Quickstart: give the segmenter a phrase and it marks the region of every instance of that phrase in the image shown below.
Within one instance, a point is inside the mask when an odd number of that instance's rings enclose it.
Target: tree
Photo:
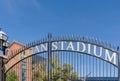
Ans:
[[[71,74],[71,78],[72,80],[79,79],[78,73],[76,72],[72,72]]]
[[[19,81],[19,79],[15,71],[13,70],[11,70],[8,74],[6,78],[6,81]]]
[[[74,69],[72,65],[67,63],[64,63],[62,66],[58,54],[56,54],[56,55],[52,57],[51,65],[52,69],[50,70],[52,70],[52,74],[50,75],[52,75],[51,79],[53,80],[51,81],[67,81],[75,79],[79,79],[78,73],[77,72],[73,72],[73,68]],[[47,62],[49,61],[42,61],[38,63],[33,64],[35,65],[33,66],[37,68],[35,69],[33,69],[33,75],[34,81],[48,81]]]
[[[42,62],[34,64],[33,71],[33,77],[34,81],[47,81],[47,78],[48,74],[47,76],[46,66],[46,62]]]
[[[53,71],[52,76],[53,74],[52,79],[52,81],[67,81],[75,79],[79,79],[78,73],[76,72],[72,72],[74,68],[73,67],[71,64],[65,63],[63,64],[63,68],[62,66],[60,61],[61,61],[59,58],[58,54],[55,54],[57,55],[52,58],[52,62],[53,70],[52,68]]]

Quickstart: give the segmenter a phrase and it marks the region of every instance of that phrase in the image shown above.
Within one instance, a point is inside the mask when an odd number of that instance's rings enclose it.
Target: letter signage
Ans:
[[[70,42],[66,41],[60,41],[58,42],[52,42],[51,47],[52,45],[52,51],[59,50],[64,51],[62,50],[69,51],[74,51],[82,53],[90,54],[97,57],[101,58],[110,62],[116,65],[116,57],[117,59],[116,55],[118,55],[116,53],[102,47],[100,47],[96,45],[94,45],[90,43],[79,42],[75,42],[69,41]],[[45,44],[41,44],[37,46],[33,47],[33,53],[41,52],[44,51],[48,51],[48,45],[46,42]]]

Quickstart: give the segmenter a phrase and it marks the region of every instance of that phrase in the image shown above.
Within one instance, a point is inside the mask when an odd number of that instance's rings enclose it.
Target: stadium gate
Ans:
[[[114,45],[110,44],[107,42],[102,41],[98,39],[85,37],[81,36],[71,35],[73,36],[62,36],[52,37],[52,34],[48,34],[48,37],[42,39],[37,41],[35,41],[26,45],[22,48],[17,50],[16,52],[12,52],[11,55],[5,63],[5,73],[6,81],[53,81],[120,81],[120,56],[119,47],[115,47]]]

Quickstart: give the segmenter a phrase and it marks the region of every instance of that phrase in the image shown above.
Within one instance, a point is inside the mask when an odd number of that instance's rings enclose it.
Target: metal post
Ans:
[[[52,81],[52,73],[51,64],[52,60],[51,62],[52,59],[51,48],[51,42],[52,34],[48,34],[48,81]]]
[[[120,81],[120,52],[118,55],[118,81]]]
[[[4,62],[2,57],[2,81],[6,81],[4,79]]]
[[[2,81],[2,58],[0,56],[0,81]]]
[[[5,66],[4,61],[4,57],[2,57],[1,60],[1,69],[2,67],[1,71],[2,75],[1,73],[1,79],[2,81],[6,81],[5,72]],[[3,49],[3,55],[5,55],[5,49]]]
[[[1,62],[0,66],[1,70],[0,72],[1,76],[1,80],[4,81],[6,81],[5,70],[5,65],[4,61],[5,57],[4,59],[5,51],[5,50],[8,46],[8,42],[7,44],[8,37],[7,34],[2,31],[1,32],[1,27],[0,29],[0,50],[3,51],[3,57],[0,57]]]
[[[4,81],[6,81],[5,67],[4,58],[3,59],[3,73]],[[5,50],[7,48],[4,48],[3,53],[3,55],[6,55]]]

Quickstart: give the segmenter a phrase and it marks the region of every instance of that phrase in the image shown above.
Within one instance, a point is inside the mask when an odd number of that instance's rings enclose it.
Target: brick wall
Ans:
[[[6,70],[10,68],[12,66],[15,64],[16,65],[14,67],[12,67],[12,70],[15,70],[17,75],[18,77],[19,75],[19,80],[22,81],[22,62],[20,60],[22,59],[22,53],[21,53],[17,55],[13,58],[5,65],[6,69]],[[32,57],[27,58],[25,59],[26,61],[26,81],[32,81]],[[24,47],[25,46],[20,43],[15,41],[9,46],[9,49],[7,51],[7,56],[9,57],[12,53],[13,52],[16,50],[17,50]],[[30,49],[29,49],[25,51],[26,56],[28,56],[32,54],[32,50]],[[15,63],[17,62],[19,63],[16,64]],[[17,61],[19,61],[21,62],[19,62]]]

